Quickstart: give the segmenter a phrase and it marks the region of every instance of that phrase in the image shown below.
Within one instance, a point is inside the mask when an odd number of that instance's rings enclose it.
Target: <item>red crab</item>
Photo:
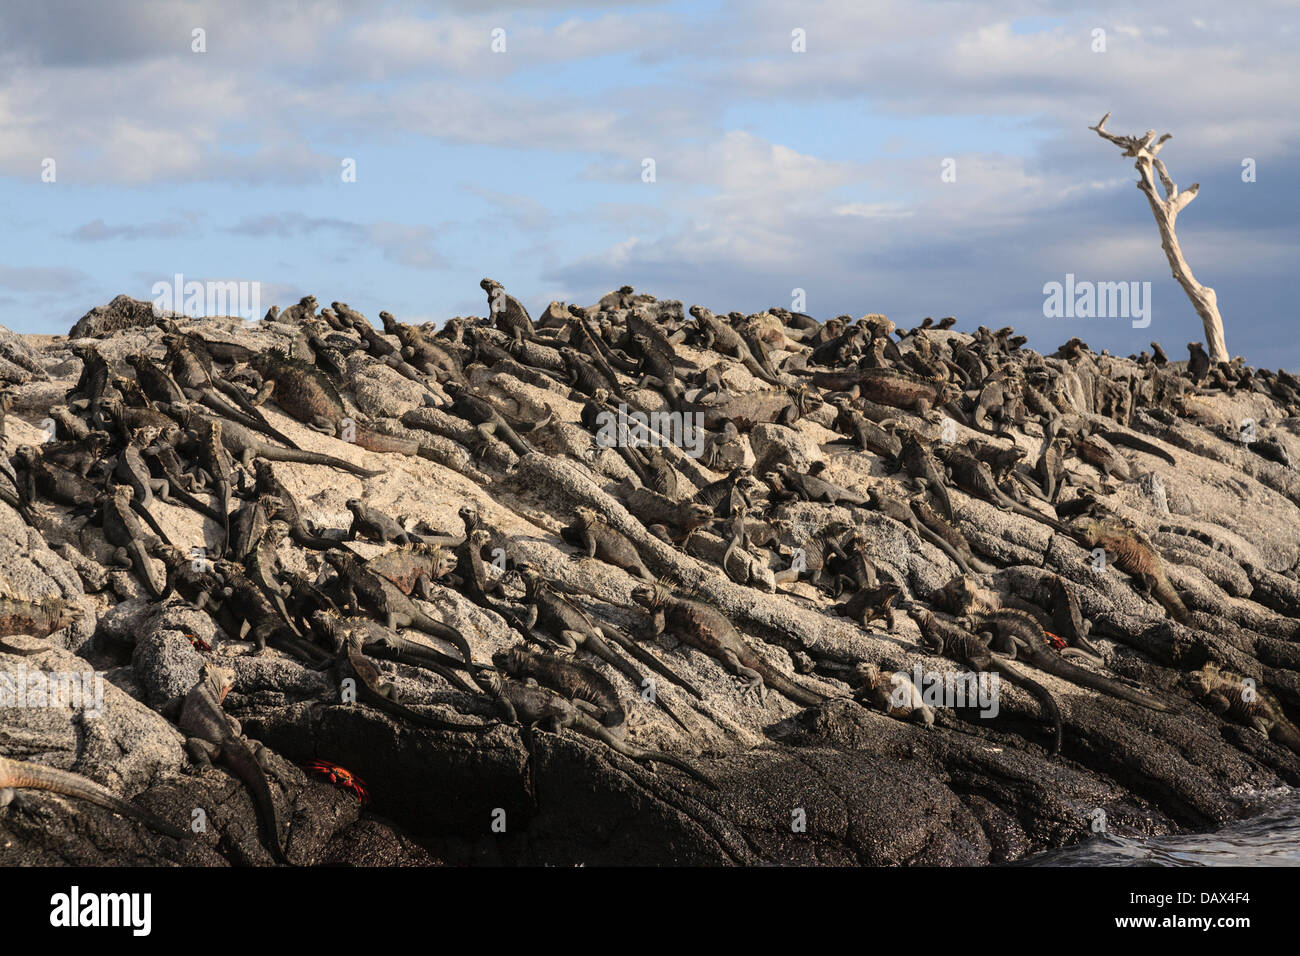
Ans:
[[[195,634],[188,632],[184,632],[185,636],[195,648],[205,653],[211,652],[211,645]]]
[[[1049,631],[1044,631],[1050,646],[1057,650],[1061,650],[1067,647],[1067,641]]]
[[[353,793],[358,799],[362,806],[369,804],[369,794],[364,782],[358,777],[339,765],[319,760],[312,760],[302,765],[307,772],[322,777],[335,786]]]

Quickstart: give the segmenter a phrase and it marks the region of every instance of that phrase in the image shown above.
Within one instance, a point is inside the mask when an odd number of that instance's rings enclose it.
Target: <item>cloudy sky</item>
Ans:
[[[1170,272],[1130,161],[1088,129],[1108,110],[1113,133],[1174,132],[1161,155],[1179,186],[1201,183],[1200,196],[1180,215],[1179,238],[1198,279],[1217,290],[1230,351],[1260,365],[1300,368],[1296,283],[1300,270],[1300,90],[1295,63],[1300,7],[1296,2],[1100,4],[900,0],[875,2],[563,3],[548,0],[364,3],[252,0],[45,0],[4,3],[0,18],[0,323],[20,331],[63,332],[87,309],[121,292],[148,299],[154,284],[181,272],[187,279],[261,282],[263,306],[308,294],[416,322],[486,312],[478,279],[496,277],[535,312],[552,299],[589,303],[619,284],[723,311],[789,306],[797,288],[814,316],[883,312],[900,324],[952,314],[962,327],[1015,325],[1047,350],[1078,333],[1095,348],[1128,353],[1157,338],[1175,355],[1204,334]],[[1126,319],[1045,319],[1043,286],[1070,273],[1079,280],[1152,282],[1152,326],[1136,331]],[[1242,181],[1246,159],[1255,161],[1256,182]]]

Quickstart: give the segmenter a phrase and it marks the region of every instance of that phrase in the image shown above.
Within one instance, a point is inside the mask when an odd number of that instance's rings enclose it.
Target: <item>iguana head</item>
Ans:
[[[631,594],[633,601],[649,610],[653,610],[662,604],[668,592],[660,584],[648,586],[639,586],[633,589]]]
[[[201,673],[201,680],[209,686],[219,705],[225,698],[234,685],[236,677],[234,670],[208,663],[203,666]]]
[[[471,671],[471,677],[477,685],[490,695],[497,696],[502,692],[504,681],[500,673],[492,667],[481,666]]]

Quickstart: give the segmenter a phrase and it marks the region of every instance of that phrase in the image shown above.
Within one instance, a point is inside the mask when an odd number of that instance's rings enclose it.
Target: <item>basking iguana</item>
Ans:
[[[624,756],[639,762],[659,762],[673,766],[712,789],[718,789],[717,784],[686,761],[665,753],[640,749],[620,740],[596,720],[585,713],[576,705],[555,692],[541,686],[505,679],[493,668],[481,668],[473,674],[476,682],[497,704],[506,722],[525,728],[525,742],[531,751],[531,732],[534,725],[542,724],[557,733],[567,728],[603,743]]]
[[[280,863],[290,865],[280,833],[280,822],[267,776],[265,748],[261,743],[243,736],[240,721],[224,712],[222,705],[235,680],[234,671],[208,664],[203,667],[199,681],[184,697],[163,706],[169,711],[179,710],[178,727],[186,736],[186,748],[201,772],[211,769],[213,761],[223,764],[249,787],[272,855]]]
[[[703,651],[720,662],[730,671],[746,679],[746,691],[756,693],[762,701],[769,686],[789,699],[806,707],[819,705],[827,700],[825,696],[803,688],[770,665],[753,651],[727,618],[715,609],[699,602],[675,596],[665,585],[657,584],[652,586],[635,588],[632,594],[633,600],[651,614],[653,635],[667,634]]]
[[[1053,724],[1054,736],[1050,754],[1059,753],[1062,740],[1062,726],[1059,708],[1053,696],[1046,688],[1026,676],[1005,661],[997,658],[989,648],[988,643],[965,628],[917,605],[913,605],[907,609],[921,630],[923,647],[966,665],[976,672],[997,673],[1026,690],[1038,700]]]
[[[1090,518],[1073,523],[1071,530],[1084,548],[1103,549],[1108,560],[1136,579],[1145,592],[1155,597],[1175,621],[1185,625],[1191,622],[1190,614],[1166,574],[1161,558],[1145,535],[1136,529],[1126,527],[1116,522]]]

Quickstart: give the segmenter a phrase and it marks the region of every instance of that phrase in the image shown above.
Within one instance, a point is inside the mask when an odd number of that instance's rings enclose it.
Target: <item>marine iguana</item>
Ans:
[[[325,551],[339,547],[339,541],[314,534],[306,525],[295,499],[275,475],[271,462],[263,457],[253,461],[254,483],[254,494],[272,499],[276,504],[278,516],[288,524],[290,537],[299,545],[315,550]]]
[[[230,543],[230,506],[233,493],[234,463],[224,442],[222,421],[210,418],[201,434],[202,461],[212,479],[219,504],[219,512],[222,516],[223,536],[219,555],[228,554]]]
[[[397,632],[366,616],[345,614],[336,608],[321,607],[311,612],[309,619],[315,633],[338,654],[344,653],[348,639],[358,640],[366,656],[391,661],[432,671],[438,674],[451,685],[469,694],[477,694],[476,688],[459,673],[465,666],[461,660],[406,638]]]
[[[177,840],[183,840],[188,836],[183,830],[168,823],[156,815],[119,797],[101,785],[83,776],[32,762],[13,760],[0,756],[0,809],[8,806],[14,799],[18,789],[43,790],[87,801],[138,821],[159,833]]]
[[[321,610],[314,616],[313,623],[320,627],[333,641],[339,644],[339,670],[342,676],[350,674],[356,679],[358,699],[392,716],[424,728],[455,732],[486,733],[493,724],[463,724],[438,718],[415,710],[399,701],[397,691],[393,684],[382,677],[379,670],[364,652],[368,635],[364,619],[351,619]],[[456,678],[456,686],[472,692],[468,684]],[[443,672],[441,665],[430,668]],[[363,625],[354,626],[353,620]]]
[[[500,283],[490,278],[482,278],[480,285],[487,295],[490,313],[499,329],[515,339],[536,340],[538,337],[526,308],[516,299],[508,294]]]
[[[800,686],[770,665],[753,651],[727,618],[715,609],[699,602],[676,596],[663,583],[634,589],[631,597],[651,615],[651,635],[666,634],[702,651],[717,660],[730,671],[746,680],[746,693],[754,693],[763,701],[768,686],[791,700],[805,707],[816,706],[826,701],[827,697]]]
[[[1060,533],[1065,531],[1064,526],[1054,518],[1036,511],[1011,499],[998,487],[988,464],[961,448],[938,449],[937,454],[946,467],[954,482],[966,492],[998,506],[1047,525]]]
[[[955,515],[944,477],[930,450],[913,431],[904,429],[897,432],[901,447],[901,453],[898,459],[898,464],[904,472],[914,483],[925,482],[925,486],[935,497],[939,504],[944,518],[950,523],[955,522]]]
[[[504,679],[495,669],[481,668],[474,673],[475,680],[488,695],[497,702],[505,720],[512,725],[521,725],[530,729],[535,725],[542,724],[557,733],[567,728],[603,743],[624,756],[639,762],[658,762],[673,766],[712,789],[718,789],[717,784],[686,761],[665,753],[640,749],[620,740],[598,722],[587,715],[576,705],[553,691],[540,686]]]
[[[834,421],[834,428],[848,437],[842,439],[838,439],[830,444],[848,443],[856,444],[859,449],[892,459],[899,459],[902,449],[902,444],[898,436],[880,425],[871,421],[854,408],[849,399],[841,398],[833,402],[839,411]]]
[[[818,476],[825,466],[825,462],[814,462],[806,474],[799,472],[789,465],[780,463],[775,472],[768,473],[765,477],[776,495],[794,497],[813,502],[823,501],[831,505],[842,504],[861,507],[869,506],[868,500]]]
[[[455,569],[456,560],[453,554],[440,546],[423,542],[417,542],[392,549],[369,559],[366,566],[370,571],[383,577],[408,596],[413,595],[427,600],[431,593],[431,586]]]
[[[460,632],[442,622],[434,620],[417,607],[402,591],[385,578],[369,570],[355,555],[336,550],[325,553],[324,558],[338,573],[339,585],[350,607],[358,607],[358,598],[382,618],[382,622],[387,628],[413,627],[449,643],[459,651],[466,666],[473,663],[470,645]]]
[[[71,625],[81,618],[84,612],[77,604],[57,597],[46,597],[30,600],[0,594],[0,637],[20,634],[42,638]]]
[[[1174,587],[1167,578],[1162,561],[1154,547],[1140,531],[1116,523],[1093,518],[1076,521],[1071,527],[1071,531],[1085,548],[1104,548],[1107,560],[1135,578],[1145,592],[1153,596],[1168,612],[1173,619],[1182,624],[1191,624],[1190,615]]]
[[[846,601],[835,606],[834,610],[838,615],[856,620],[866,630],[871,621],[878,618],[884,620],[888,631],[894,631],[895,621],[893,604],[901,593],[901,587],[888,581],[870,588],[863,588]]]
[[[584,663],[554,654],[542,654],[531,651],[520,645],[493,654],[493,664],[499,670],[522,682],[531,679],[557,692],[581,709],[598,718],[601,724],[610,729],[621,728],[626,721],[626,712],[613,685],[594,668]]]
[[[120,485],[114,488],[111,494],[104,496],[102,510],[104,534],[107,541],[127,556],[137,575],[154,599],[161,598],[165,591],[165,582],[159,580],[151,563],[145,541],[145,533],[131,506],[131,488]]]
[[[1055,650],[1041,625],[1030,614],[1009,607],[985,612],[973,612],[961,619],[962,625],[971,632],[990,632],[1004,639],[1012,649],[1010,656],[1024,661],[1032,666],[1066,680],[1157,711],[1169,711],[1169,706],[1159,699],[1115,681],[1069,663]]]
[[[407,531],[392,517],[368,506],[359,498],[351,498],[346,501],[346,506],[353,516],[346,540],[352,541],[360,537],[381,543],[413,544],[421,541],[420,536]]]
[[[329,664],[329,659],[313,644],[303,638],[287,616],[269,599],[262,585],[256,582],[236,562],[220,559],[214,562],[214,569],[224,585],[220,602],[220,613],[216,620],[232,637],[243,640],[246,632],[255,644],[257,656],[263,654],[269,645],[274,645],[298,657],[309,666],[318,669]]]
[[[657,527],[664,533],[655,535],[671,543],[684,542],[694,530],[708,523],[713,517],[712,508],[695,502],[675,502],[646,488],[637,488],[626,481],[615,488],[615,492],[627,509],[635,516],[653,533]]]
[[[636,666],[613,650],[607,642],[612,641],[635,660],[700,698],[699,691],[647,651],[637,645],[610,624],[598,626],[568,597],[556,591],[542,576],[538,570],[524,563],[516,569],[525,586],[526,616],[517,626],[525,636],[532,636],[534,628],[540,626],[565,651],[572,653],[581,648],[592,653],[620,672],[640,693],[644,693],[651,683]],[[654,703],[684,729],[688,729],[661,695],[654,695]]]
[[[907,609],[921,630],[923,646],[928,650],[941,654],[968,666],[974,671],[997,673],[1026,690],[1039,701],[1053,725],[1054,737],[1050,753],[1059,753],[1062,740],[1062,727],[1059,709],[1054,698],[1048,690],[1013,667],[1009,663],[994,656],[986,642],[960,625],[945,619],[919,605],[911,604]]]
[[[1232,672],[1222,670],[1214,662],[1208,662],[1199,670],[1189,675],[1188,681],[1204,702],[1213,712],[1253,728],[1300,755],[1300,730],[1285,714],[1275,696],[1265,688]]]
[[[371,478],[384,473],[384,469],[370,470],[333,456],[319,453],[278,447],[261,440],[250,430],[232,421],[222,420],[221,437],[226,449],[246,468],[251,467],[254,458],[263,458],[267,460],[329,466],[348,472],[362,478]],[[197,411],[173,406],[169,411],[187,426],[197,431],[203,428],[205,422],[213,420]]]
[[[629,540],[603,520],[593,509],[580,505],[574,510],[575,521],[562,530],[562,537],[577,544],[585,550],[588,558],[597,558],[644,579],[653,581],[654,577],[646,568],[636,548]]]
[[[914,721],[927,728],[933,727],[935,713],[925,702],[919,690],[908,675],[902,672],[884,673],[876,663],[864,662],[858,665],[855,674],[858,684],[854,695],[862,703],[897,719]]]
[[[275,387],[272,394],[277,404],[285,413],[319,431],[334,436],[348,436],[358,447],[377,452],[393,452],[410,455],[417,454],[418,444],[378,433],[360,420],[359,416],[349,415],[337,390],[328,377],[314,365],[290,357],[279,349],[269,349],[255,354],[249,359],[249,366]],[[284,458],[280,460],[303,460]]]
[[[199,680],[184,697],[164,705],[169,711],[179,710],[178,727],[186,737],[186,748],[201,772],[210,770],[214,761],[226,766],[249,788],[265,835],[267,846],[278,863],[292,865],[285,851],[278,814],[268,780],[266,750],[260,742],[243,736],[241,722],[224,712],[222,704],[235,682],[234,671],[205,663]]]

